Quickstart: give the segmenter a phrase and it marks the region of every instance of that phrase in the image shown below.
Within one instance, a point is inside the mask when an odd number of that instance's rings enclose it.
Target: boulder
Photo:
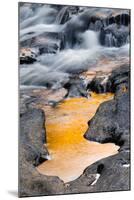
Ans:
[[[102,159],[88,167],[86,168],[84,172],[85,176],[89,176],[92,174],[97,174],[99,175],[97,180],[93,183],[91,184],[89,188],[89,192],[96,192],[115,191],[130,190],[130,156],[128,152],[120,152],[119,154]]]
[[[101,76],[97,76],[93,78],[94,79],[90,81],[92,82],[89,82],[88,86],[87,84],[87,89],[89,89],[94,92],[99,93],[106,93],[107,91],[107,87],[108,75],[103,75]]]
[[[36,50],[31,48],[21,48],[20,51],[20,64],[31,64],[37,61],[37,56],[38,54]]]
[[[20,137],[19,139],[21,144],[24,145],[25,149],[27,149],[27,156],[30,157],[29,153],[30,154],[34,156],[31,157],[36,158],[32,160],[35,166],[36,164],[36,166],[46,159],[48,155],[48,152],[44,145],[46,142],[45,122],[45,118],[44,113],[42,110],[33,108],[26,111],[26,113],[23,113],[20,118]]]
[[[44,143],[46,143],[46,136],[44,124],[45,120],[44,112],[42,110],[33,108],[28,110],[20,116],[20,133],[19,142],[20,140],[19,149],[19,177],[20,175],[19,184],[19,195],[20,197],[31,196],[58,194],[63,193],[64,189],[64,185],[62,181],[57,177],[50,177],[42,175],[37,171],[36,167],[48,158],[48,152],[45,146],[44,147]]]
[[[69,82],[67,82],[64,86],[65,90],[66,88],[68,92],[67,93],[65,97],[88,97],[88,93],[86,89],[86,85],[85,85],[83,80],[77,76],[73,76],[75,77],[70,78]]]
[[[129,40],[129,27],[127,26],[118,26],[118,24],[114,24],[116,23],[112,24],[111,24],[105,27],[103,27],[101,28],[100,37],[100,41],[101,45],[107,46],[109,47],[116,46],[114,47],[119,47],[126,44]]]
[[[115,93],[115,96],[113,100],[108,101],[101,104],[96,113],[94,117],[88,122],[89,126],[89,127],[85,134],[84,133],[84,137],[90,140],[99,142],[103,143],[108,142],[113,142],[117,144],[118,144],[122,143],[123,135],[129,134],[130,124],[130,108],[129,101],[130,103],[129,96],[129,66],[123,66],[118,69],[114,71],[109,79],[109,85],[111,85],[112,91],[116,92]],[[117,83],[118,80],[118,85]]]
[[[23,145],[21,146],[20,147],[19,167],[19,197],[37,196],[42,195],[61,194],[65,193],[64,192],[64,183],[58,177],[41,175],[37,170],[34,165],[30,162],[29,161],[26,156],[29,152],[26,151]]]
[[[129,70],[130,70],[128,65],[122,66],[117,69],[113,71],[108,81],[108,90],[115,93],[114,99],[106,102],[102,103],[98,109],[95,115],[89,122],[89,127],[84,136],[86,138],[92,141],[103,143],[108,142],[112,142],[120,146],[119,152],[118,154],[101,160],[95,163],[87,168],[84,173],[87,174],[99,174],[99,178],[96,183],[91,186],[89,191],[93,192],[112,191],[130,190],[130,115],[129,84]]]

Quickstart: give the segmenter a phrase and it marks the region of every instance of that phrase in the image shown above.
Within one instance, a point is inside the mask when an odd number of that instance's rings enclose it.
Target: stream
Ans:
[[[20,90],[25,94],[29,90],[44,91],[48,90],[52,91],[69,90],[68,86],[74,77],[80,81],[77,89],[81,88],[85,88],[86,92],[89,92],[87,86],[96,75],[105,76],[103,83],[108,80],[110,73],[115,69],[123,64],[129,63],[129,48],[130,32],[129,34],[130,15],[129,10],[104,8],[96,8],[72,6],[51,5],[22,3],[20,7],[20,69]],[[74,84],[70,93],[73,96],[67,96],[63,95],[62,101],[56,102],[56,106],[42,106],[46,117],[45,125],[47,137],[47,144],[45,144],[50,154],[49,159],[36,168],[42,174],[50,176],[57,176],[65,182],[73,181],[80,176],[85,168],[95,162],[101,159],[118,153],[119,147],[112,143],[101,144],[86,140],[83,136],[88,127],[88,122],[95,114],[100,104],[114,98],[114,94],[109,93],[104,89],[102,94],[97,94],[90,91],[91,96],[86,98],[77,92]],[[56,98],[53,94],[52,103]],[[48,98],[44,95],[44,99]]]
[[[104,144],[100,144],[95,142],[91,142],[85,139],[83,135],[88,127],[87,123],[94,115],[97,109],[102,102],[112,99],[113,97],[112,93],[102,94],[97,94],[93,93],[89,99],[83,98],[70,98],[65,100],[61,103],[55,108],[47,108],[49,109],[44,108],[46,116],[47,147],[50,154],[50,159],[42,164],[38,167],[38,171],[43,174],[51,176],[57,176],[63,180],[64,182],[68,182],[73,180],[79,177],[83,172],[85,168],[100,159],[117,153],[119,147],[114,144],[110,143]]]

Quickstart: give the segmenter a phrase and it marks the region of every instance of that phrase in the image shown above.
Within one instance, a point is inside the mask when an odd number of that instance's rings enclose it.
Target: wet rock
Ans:
[[[24,144],[27,149],[29,149],[29,154],[31,150],[35,155],[36,158],[37,159],[32,161],[38,164],[35,165],[37,165],[40,163],[39,160],[46,160],[46,155],[47,157],[48,153],[47,149],[45,149],[44,144],[46,141],[45,124],[45,118],[44,113],[42,110],[36,109],[29,109],[25,112],[27,113],[23,113],[20,118],[20,140],[22,144]]]
[[[72,16],[76,15],[77,14],[78,14],[79,7],[75,6],[65,6],[61,8],[58,15],[57,15],[56,19],[56,23],[59,24],[64,24],[69,20],[73,17]]]
[[[113,100],[102,103],[98,109],[95,115],[88,123],[90,127],[86,132],[84,135],[84,137],[92,141],[95,141],[103,143],[108,142],[113,142],[117,144],[119,144],[123,142],[123,135],[129,134],[130,124],[130,108],[129,101],[130,103],[129,96],[129,86],[128,82],[129,78],[129,66],[123,66],[118,69],[114,71],[113,72],[110,78],[111,86],[112,84],[113,91],[115,91],[115,96]],[[122,77],[126,77],[125,80],[126,80],[124,83],[124,79],[122,79]],[[119,83],[118,85],[117,83],[117,79]],[[124,144],[125,142],[125,136],[124,138]]]
[[[95,181],[96,177],[96,174],[82,174],[79,178],[73,181],[69,182],[65,184],[65,194],[74,193],[82,193],[89,192],[91,184]]]
[[[115,97],[115,99],[101,104],[94,117],[89,121],[89,125],[90,127],[86,132],[84,135],[84,137],[92,141],[95,141],[103,143],[110,142],[116,143],[117,145],[121,143],[119,142],[122,141],[121,136],[122,135],[126,132],[127,133],[129,133],[129,96],[128,92],[125,92],[125,93],[118,97]]]
[[[21,115],[25,113],[30,109],[37,107],[35,106],[36,104],[39,100],[38,96],[35,96],[30,88],[27,92],[26,90],[20,92],[20,103],[19,101],[20,106],[19,110],[20,114]]]
[[[64,185],[62,181],[57,177],[50,177],[42,175],[34,168],[47,159],[48,153],[47,149],[45,148],[44,143],[46,143],[46,139],[44,125],[45,118],[44,113],[42,110],[38,109],[30,109],[28,110],[20,116],[20,135],[19,142],[20,140],[19,151],[19,172],[20,176],[19,191],[19,195],[20,197],[27,196],[31,196],[57,194],[63,193],[64,189]]]
[[[130,136],[127,132],[123,134],[122,133],[120,140],[120,146],[119,144],[120,147],[119,152],[124,151],[129,153],[130,151]]]
[[[110,92],[117,93],[125,91],[129,89],[130,75],[130,69],[129,65],[123,65],[121,66],[115,70],[114,70],[109,78],[108,85],[108,89]]]
[[[20,51],[20,64],[31,64],[35,62],[36,60],[37,62],[37,56],[38,54],[36,50],[31,48],[21,48]]]
[[[115,93],[115,98],[112,100],[101,104],[95,115],[89,122],[90,127],[87,131],[84,136],[91,141],[95,141],[103,143],[108,142],[112,142],[120,146],[119,152],[117,155],[113,156],[103,159],[87,168],[84,173],[97,173],[98,168],[100,165],[104,167],[100,174],[100,177],[95,185],[90,188],[90,192],[103,191],[110,191],[129,190],[130,188],[130,148],[130,108],[129,101],[130,103],[129,96],[129,70],[130,70],[128,65],[125,65],[113,71],[108,82],[110,90],[111,86],[111,91]]]
[[[78,35],[83,32],[89,29],[92,30],[97,31],[101,31],[100,36],[100,42],[102,45],[109,46],[121,46],[126,43],[129,39],[129,29],[128,27],[130,23],[130,15],[129,10],[121,10],[121,9],[116,11],[113,9],[108,9],[110,10],[105,9],[91,8],[90,9],[86,9],[81,13],[74,18],[70,19],[66,24],[65,28],[64,29],[66,41],[65,39],[65,43],[66,42],[65,46],[72,48],[73,47],[77,44],[79,44],[79,39]]]
[[[102,28],[100,34],[100,41],[101,45],[107,46],[109,47],[116,46],[114,47],[119,47],[127,43],[128,43],[129,39],[129,27],[123,26],[118,26],[117,24],[113,24],[106,27],[107,28]]]
[[[116,91],[121,92],[128,90],[129,86],[129,70],[130,72],[129,65],[127,64],[123,65],[122,65],[113,71],[112,71],[111,75],[110,73],[105,73],[101,72],[101,74],[96,74],[94,78],[92,80],[91,79],[87,85],[87,89],[91,90],[97,93],[102,93],[109,92],[116,93]]]
[[[64,88],[68,90],[68,92],[65,97],[88,97],[88,92],[86,90],[86,84],[85,86],[84,81],[76,76],[77,77],[72,77],[69,82],[67,82],[64,86]]]
[[[104,75],[100,76],[96,76],[94,79],[93,77],[93,80],[88,84],[87,89],[89,89],[94,92],[99,93],[103,93],[107,92],[107,82],[109,77],[107,76],[109,75]]]
[[[118,154],[101,160],[93,164],[87,168],[84,172],[85,175],[97,174],[101,174],[96,182],[96,183],[91,185],[89,191],[92,192],[113,191],[130,190],[130,179],[129,181],[130,175],[130,166],[129,168],[130,162],[130,157],[129,153],[125,152],[122,152]]]
[[[19,188],[19,197],[34,196],[44,195],[59,194],[63,194],[64,192],[64,183],[58,177],[41,175],[36,169],[34,165],[28,160],[26,154],[27,156],[29,152],[25,149],[23,145],[22,144],[22,148],[20,145],[20,154],[19,161],[20,159],[19,170],[20,177]],[[30,156],[31,158],[31,155]]]
[[[27,48],[25,47],[36,48],[39,52],[39,54],[48,53],[55,53],[59,50],[63,48],[64,40],[64,35],[61,31],[60,33],[54,32],[45,32],[45,33],[35,36],[34,35],[34,33],[28,34],[33,35],[33,36],[30,36],[29,39],[23,40],[20,42],[20,46]]]

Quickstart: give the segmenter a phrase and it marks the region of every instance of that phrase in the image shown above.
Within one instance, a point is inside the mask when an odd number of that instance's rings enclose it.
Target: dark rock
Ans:
[[[119,90],[122,94],[123,91],[128,90],[129,86],[130,75],[129,74],[130,68],[129,70],[129,65],[123,65],[113,71],[111,75],[110,74],[106,74],[96,75],[91,82],[88,83],[87,88],[94,92],[99,93],[104,93],[109,92],[116,93],[117,90],[119,95]]]
[[[84,136],[88,139],[94,141],[100,142],[102,143],[109,142],[113,142],[117,144],[120,143],[121,135],[125,132],[129,133],[129,96],[128,92],[125,92],[125,93],[118,97],[115,97],[115,99],[110,101],[105,102],[101,104],[94,117],[89,121],[89,125],[90,127],[87,131]]]
[[[123,135],[129,134],[130,124],[130,119],[129,90],[129,86],[128,82],[129,78],[129,66],[123,66],[118,69],[114,71],[113,72],[109,80],[110,80],[112,91],[115,91],[115,96],[113,100],[108,101],[101,104],[97,111],[95,115],[88,123],[90,127],[86,132],[84,135],[84,137],[90,140],[99,142],[103,143],[108,142],[113,142],[117,144],[123,143],[124,139]],[[117,85],[117,81],[118,79],[118,83]]]
[[[130,83],[129,85],[130,79],[130,69],[129,65],[122,65],[122,66],[113,71],[110,77],[109,78],[107,87],[109,88],[107,90],[111,92],[116,93],[117,90],[118,92],[119,94],[119,90],[123,89],[122,87],[124,86],[124,90],[128,90]]]
[[[19,188],[19,196],[21,197],[28,196],[32,196],[56,194],[60,194],[64,192],[64,186],[63,181],[62,181],[57,177],[51,177],[45,176],[40,174],[35,167],[47,159],[48,153],[47,149],[45,148],[44,144],[46,141],[44,125],[45,117],[43,111],[39,109],[31,109],[26,111],[26,113],[23,113],[20,118],[20,135],[19,139],[20,143],[19,148],[19,173],[20,177]]]
[[[56,18],[56,23],[59,24],[64,24],[69,20],[71,19],[73,15],[78,14],[79,8],[80,7],[74,6],[63,6],[59,12]]]
[[[130,24],[130,14],[126,13],[123,13],[120,15],[115,16],[115,22],[120,25],[124,25],[127,26]]]
[[[130,166],[129,168],[130,162],[130,157],[129,153],[125,152],[122,152],[118,154],[101,160],[93,164],[87,168],[84,172],[85,175],[88,176],[92,174],[99,174],[100,176],[95,184],[92,184],[89,189],[90,192],[96,192],[115,191],[130,190]]]
[[[41,175],[36,169],[33,165],[34,164],[30,163],[26,156],[28,153],[25,149],[23,145],[21,149],[20,147],[19,167],[20,180],[19,185],[19,197],[35,196],[44,195],[59,194],[63,194],[64,192],[64,183],[58,177]]]
[[[22,114],[20,118],[20,140],[22,144],[24,144],[25,147],[28,151],[28,157],[30,157],[29,154],[33,155],[33,159],[35,155],[36,160],[35,158],[33,161],[36,166],[37,165],[41,163],[38,161],[42,160],[42,161],[46,160],[48,153],[47,149],[45,149],[44,144],[46,141],[45,124],[45,118],[44,113],[42,110],[36,109],[30,109],[25,112],[27,113]]]
[[[124,26],[123,28],[121,25],[121,27],[116,24],[111,24],[113,25],[110,25],[105,28],[102,27],[100,34],[100,41],[101,45],[107,46],[109,47],[116,46],[114,47],[119,47],[125,44],[129,41],[129,27]]]
[[[90,174],[86,173],[88,174],[82,174],[79,178],[75,180],[65,184],[65,194],[74,193],[82,193],[89,192],[91,184],[95,181],[96,174]]]
[[[97,76],[94,78],[93,79],[87,86],[87,89],[89,89],[94,92],[99,93],[103,93],[107,92],[107,88],[108,74],[107,76],[103,75],[104,76]]]
[[[130,149],[130,108],[129,101],[130,103],[129,96],[129,66],[125,65],[113,71],[109,79],[108,83],[110,88],[111,86],[111,91],[115,92],[115,96],[113,100],[108,101],[101,104],[97,111],[95,115],[89,122],[89,128],[85,133],[84,137],[92,141],[96,141],[102,143],[108,142],[112,142],[120,146],[119,152],[118,154],[101,160],[95,163],[87,168],[84,173],[89,174],[95,174],[99,173],[100,177],[94,185],[92,185],[89,191],[94,192],[109,191],[130,190]]]
[[[121,10],[116,12],[112,9],[108,11],[104,9],[90,8],[91,9],[86,9],[81,13],[74,18],[71,19],[67,22],[64,30],[65,34],[65,42],[66,42],[65,46],[72,48],[73,47],[77,44],[79,44],[79,40],[78,35],[83,32],[89,29],[92,30],[97,31],[101,31],[100,34],[100,42],[102,45],[109,46],[114,46],[119,47],[128,42],[129,38],[129,33],[130,15],[129,10],[123,11],[125,10]],[[121,27],[124,26],[123,28]]]
[[[37,54],[38,56],[37,52],[33,49],[31,48],[24,48],[20,49],[20,64],[31,64],[37,61]]]
[[[88,97],[88,94],[86,90],[86,84],[85,86],[84,81],[76,76],[77,77],[72,77],[69,82],[67,82],[64,86],[64,88],[68,90],[68,92],[65,97]]]
[[[55,32],[46,32],[37,36],[33,36],[32,38],[32,36],[28,39],[20,42],[20,46],[24,48],[24,47],[27,48],[25,47],[36,48],[39,52],[40,54],[47,53],[55,53],[59,50],[63,48],[64,44],[64,35],[61,31],[60,33]],[[34,35],[34,33],[30,33],[33,35]]]

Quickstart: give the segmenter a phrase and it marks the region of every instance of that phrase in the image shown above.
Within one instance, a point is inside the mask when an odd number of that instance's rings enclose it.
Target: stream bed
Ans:
[[[57,176],[65,182],[71,181],[79,177],[83,172],[86,167],[99,160],[108,156],[116,154],[118,151],[119,147],[114,144],[110,143],[102,144],[95,142],[91,142],[85,139],[83,136],[88,126],[87,122],[93,117],[97,109],[102,102],[107,101],[113,98],[113,94],[109,93],[105,94],[98,94],[92,93],[90,98],[69,98],[65,100],[56,107],[55,108],[49,107],[48,109],[44,108],[46,115],[46,121],[47,143],[47,147],[50,154],[50,159],[45,162],[38,167],[38,171],[43,174],[51,176]]]

